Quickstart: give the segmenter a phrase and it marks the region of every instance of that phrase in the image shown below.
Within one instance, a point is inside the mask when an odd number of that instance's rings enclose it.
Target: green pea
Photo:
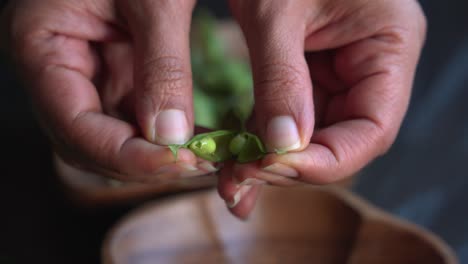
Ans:
[[[237,133],[235,131],[225,130],[220,130],[212,132],[197,135],[183,146],[190,149],[197,156],[209,161],[216,162],[221,162],[226,161],[232,159],[233,156],[229,150],[229,145],[231,141]]]
[[[189,149],[190,149],[196,154],[205,155],[209,155],[215,152],[216,148],[216,142],[210,137],[205,137],[203,138],[195,141],[190,144]]]
[[[220,130],[212,132],[200,134],[193,137],[190,141],[183,145],[170,145],[169,148],[177,159],[177,153],[180,148],[188,148],[197,156],[206,160],[214,162],[222,162],[233,159],[240,163],[246,163],[258,160],[264,157],[267,152],[262,142],[256,135],[246,132],[239,133],[231,130]]]
[[[237,157],[237,162],[242,163],[247,163],[255,161],[263,158],[266,154],[267,153],[264,145],[259,138],[255,135],[250,133],[244,132],[245,138],[246,136],[246,141],[243,146]]]
[[[248,139],[247,140],[247,136],[243,133],[241,134],[239,134],[232,139],[229,145],[229,149],[230,151],[233,155],[237,155],[240,153]]]

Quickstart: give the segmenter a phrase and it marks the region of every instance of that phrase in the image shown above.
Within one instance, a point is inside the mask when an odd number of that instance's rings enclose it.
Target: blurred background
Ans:
[[[449,243],[456,251],[463,263],[468,263],[468,190],[468,138],[468,29],[468,2],[455,0],[444,1],[422,0],[421,3],[428,19],[428,36],[417,73],[411,104],[398,138],[390,152],[374,162],[361,172],[355,183],[354,190],[361,195],[383,209],[430,229]],[[91,210],[77,207],[65,198],[61,187],[55,179],[51,163],[51,152],[47,140],[41,132],[29,107],[28,100],[10,66],[0,57],[0,85],[2,92],[0,99],[1,144],[2,150],[0,195],[1,217],[0,263],[99,263],[100,246],[105,233],[118,219],[131,209],[133,205]],[[229,16],[224,1],[206,1],[199,1],[200,6],[209,7],[219,17]]]

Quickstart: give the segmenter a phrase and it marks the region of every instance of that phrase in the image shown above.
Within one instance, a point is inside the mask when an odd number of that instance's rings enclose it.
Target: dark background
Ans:
[[[396,214],[426,227],[440,235],[454,247],[464,263],[468,263],[468,194],[468,175],[466,167],[468,163],[468,64],[468,3],[464,1],[445,1],[427,0],[421,2],[428,18],[429,28],[427,43],[423,53],[416,80],[411,105],[398,139],[391,151],[363,171],[355,187],[356,191],[379,206]],[[66,199],[55,179],[51,164],[49,144],[36,124],[24,93],[8,64],[0,58],[0,136],[2,140],[0,198],[1,213],[0,220],[0,263],[99,263],[99,252],[104,233],[132,206],[93,210],[81,209]],[[224,16],[228,14],[223,1],[198,1],[203,5],[210,5],[218,15]]]

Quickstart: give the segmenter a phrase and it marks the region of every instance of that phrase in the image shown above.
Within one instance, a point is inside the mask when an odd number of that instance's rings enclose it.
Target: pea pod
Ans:
[[[176,158],[177,158],[177,153],[180,148],[186,148],[191,150],[197,156],[209,161],[216,162],[223,162],[232,159],[233,155],[229,150],[229,145],[232,139],[236,136],[237,132],[228,130],[220,130],[212,132],[206,133],[196,135],[190,140],[186,143],[182,145],[170,145],[169,147]]]
[[[242,140],[239,140],[237,144],[234,140],[231,141],[232,145],[238,144],[242,144],[236,157],[236,161],[240,163],[246,163],[255,161],[263,158],[267,153],[264,145],[259,138],[255,135],[247,132],[243,132],[236,136],[236,137],[242,138]],[[232,146],[232,149],[237,150],[235,146]]]
[[[229,147],[229,149],[232,154],[237,156],[241,152],[245,145],[248,139],[247,140],[247,136],[245,133],[241,133],[237,135],[231,140]]]
[[[256,135],[246,132],[239,133],[231,130],[221,130],[217,131],[197,135],[185,144],[181,145],[170,145],[169,147],[177,159],[178,149],[183,148],[190,149],[195,155],[206,160],[214,162],[222,162],[233,159],[240,163],[246,163],[258,160],[264,157],[267,152],[262,142]]]

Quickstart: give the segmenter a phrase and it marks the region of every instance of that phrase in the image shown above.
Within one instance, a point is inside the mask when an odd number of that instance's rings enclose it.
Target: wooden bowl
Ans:
[[[455,255],[447,245],[434,235],[414,225],[391,216],[369,205],[349,192],[339,188],[325,188],[303,187],[284,189],[272,187],[266,187],[261,195],[256,208],[248,221],[241,221],[233,217],[227,210],[224,203],[214,191],[192,194],[148,204],[126,217],[110,231],[103,246],[102,252],[103,262],[107,264],[180,263],[317,263],[323,264],[340,263],[374,264],[399,263],[449,264],[457,263]]]

